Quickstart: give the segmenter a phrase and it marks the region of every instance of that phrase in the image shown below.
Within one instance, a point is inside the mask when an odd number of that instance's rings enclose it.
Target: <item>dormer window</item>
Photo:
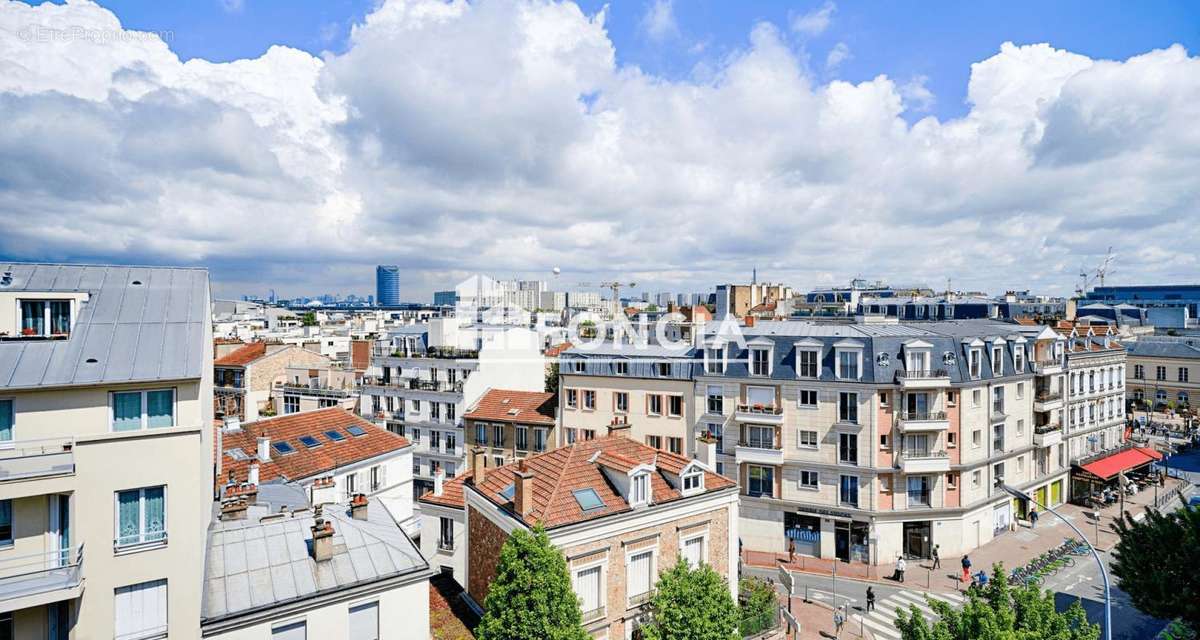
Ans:
[[[817,378],[819,374],[819,351],[814,349],[802,349],[797,351],[797,376],[804,378]]]
[[[837,369],[836,376],[840,379],[847,379],[856,380],[860,378],[860,369],[862,353],[861,350],[853,349],[839,349],[837,352]]]
[[[714,348],[707,348],[704,350],[705,360],[705,372],[709,374],[723,374],[725,370],[725,351],[724,347],[718,347]]]
[[[977,379],[981,377],[982,357],[982,350],[978,348],[972,348],[969,352],[969,356],[970,374],[972,378]]]
[[[992,347],[992,361],[993,375],[998,376],[1002,375],[1003,369],[1003,346],[997,345]]]
[[[642,472],[634,475],[631,479],[631,483],[630,502],[631,506],[640,506],[649,504],[651,499],[650,473],[646,472]]]
[[[573,371],[576,373],[583,373],[585,369],[585,364],[583,359],[578,359],[573,362]]]
[[[1014,348],[1014,365],[1017,372],[1020,373],[1024,372],[1025,364],[1025,349],[1024,345],[1016,345]]]
[[[71,327],[71,300],[22,300],[20,304],[21,318],[21,328],[20,335],[26,337],[44,337],[65,336],[69,335]]]
[[[628,361],[616,361],[615,364],[615,371],[617,375],[628,375]]]
[[[758,376],[770,376],[770,348],[750,348],[751,362],[751,375]]]
[[[704,491],[704,473],[702,469],[698,468],[694,468],[684,473],[682,477],[682,492],[685,496]]]

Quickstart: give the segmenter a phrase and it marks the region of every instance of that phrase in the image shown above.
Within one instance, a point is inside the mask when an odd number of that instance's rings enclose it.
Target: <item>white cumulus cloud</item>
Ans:
[[[818,36],[828,29],[832,21],[832,17],[837,8],[834,2],[827,0],[823,5],[806,13],[793,16],[791,20],[791,27],[793,31],[809,36]]]

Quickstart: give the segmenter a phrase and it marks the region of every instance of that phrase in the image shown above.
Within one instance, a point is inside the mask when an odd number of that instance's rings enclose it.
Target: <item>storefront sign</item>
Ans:
[[[853,519],[853,514],[847,512],[834,510],[818,507],[805,507],[798,509],[798,513],[816,514],[829,517],[845,519],[849,520]]]

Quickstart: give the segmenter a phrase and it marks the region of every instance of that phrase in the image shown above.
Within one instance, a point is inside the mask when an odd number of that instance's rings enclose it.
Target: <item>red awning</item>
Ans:
[[[1094,476],[1106,480],[1115,476],[1124,471],[1161,459],[1163,455],[1152,449],[1140,447],[1136,447],[1119,452],[1084,465],[1081,468]]]

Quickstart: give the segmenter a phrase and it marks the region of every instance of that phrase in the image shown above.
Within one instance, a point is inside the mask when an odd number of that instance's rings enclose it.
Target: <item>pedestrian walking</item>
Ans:
[[[935,544],[932,549],[933,569],[940,569],[940,558],[939,545]]]
[[[962,571],[962,582],[970,582],[970,574],[971,562],[968,556],[964,555],[961,561]]]
[[[1037,522],[1038,524],[1039,513],[1035,507],[1030,512],[1029,516],[1031,524],[1031,528],[1036,528]]]
[[[835,637],[839,636],[844,625],[846,617],[841,607],[835,609],[833,618],[835,626]]]
[[[867,614],[875,609],[875,602],[876,596],[872,586],[868,586],[866,593],[866,607]]]
[[[899,583],[903,583],[906,569],[906,561],[903,556],[900,556],[897,561],[896,566],[896,571]]]

